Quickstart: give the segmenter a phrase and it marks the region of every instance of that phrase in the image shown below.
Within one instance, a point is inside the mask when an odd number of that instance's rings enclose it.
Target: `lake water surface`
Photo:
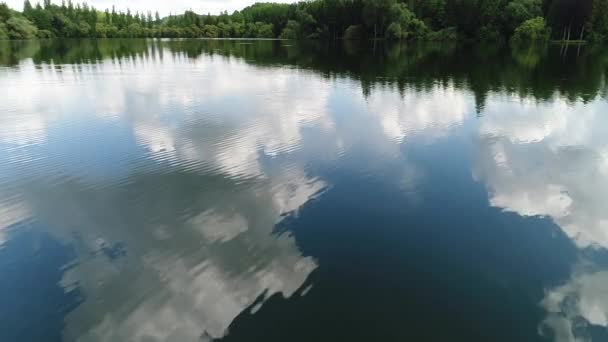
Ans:
[[[557,46],[516,49],[493,46],[427,45],[221,40],[86,40],[82,41],[0,42],[0,341],[145,341],[468,341],[557,341],[608,342],[608,49],[590,46],[565,50]]]

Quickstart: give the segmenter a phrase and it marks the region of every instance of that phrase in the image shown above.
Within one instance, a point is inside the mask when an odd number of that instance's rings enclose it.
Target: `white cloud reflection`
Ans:
[[[88,299],[66,318],[65,338],[80,341],[196,341],[203,335],[222,337],[232,320],[262,294],[292,296],[316,267],[313,259],[301,255],[292,237],[272,235],[273,228],[289,213],[297,210],[328,186],[321,180],[308,176],[302,163],[281,157],[297,151],[302,143],[302,129],[310,126],[325,132],[333,128],[325,107],[328,82],[297,71],[278,73],[219,58],[203,58],[197,62],[165,51],[164,57],[104,62],[94,65],[80,65],[79,69],[22,63],[15,73],[0,79],[0,89],[11,94],[0,106],[0,122],[7,122],[0,134],[3,153],[11,152],[2,171],[14,185],[0,188],[1,204],[16,197],[50,227],[51,234],[74,245],[80,258],[65,274],[62,283],[67,288],[79,287]],[[107,127],[104,145],[88,143],[100,127]],[[13,220],[3,214],[0,239],[6,226],[28,218],[26,212]],[[96,165],[121,172],[91,172]],[[15,216],[18,212],[14,206],[0,207]],[[24,159],[33,160],[30,168],[21,168]],[[64,176],[49,182],[48,173]],[[304,95],[297,93],[302,89],[311,89]],[[116,260],[113,253],[126,254]],[[27,116],[25,120],[16,119],[16,115]],[[81,129],[89,136],[78,136]],[[83,160],[73,163],[81,154]]]
[[[489,100],[487,109],[480,125],[480,159],[475,173],[477,178],[485,183],[491,195],[490,200],[493,205],[527,216],[550,216],[580,248],[592,246],[608,248],[608,213],[603,205],[608,199],[608,175],[606,165],[608,158],[608,137],[602,129],[608,124],[608,119],[603,113],[608,112],[608,104],[600,100],[587,104],[578,103],[570,105],[558,98],[549,103],[520,102],[510,98]]]
[[[409,91],[403,94],[393,91],[378,89],[371,93],[368,99],[369,109],[378,116],[385,134],[390,138],[400,142],[407,136],[423,133],[425,137],[433,139],[447,135],[450,129],[463,123],[467,116],[474,112],[474,100],[452,85],[445,87],[441,85],[436,85],[431,89],[424,93],[413,91]]]
[[[308,175],[306,161],[296,156],[312,148],[322,158],[339,158],[353,146],[364,146],[381,157],[392,171],[402,175],[396,186],[410,188],[417,178],[417,170],[403,157],[395,140],[401,141],[412,132],[440,138],[453,126],[461,124],[474,107],[472,100],[452,87],[435,87],[423,95],[412,90],[401,97],[392,89],[377,89],[366,99],[355,80],[329,80],[303,70],[253,67],[241,60],[208,55],[191,59],[182,54],[172,54],[165,46],[142,58],[124,58],[71,66],[36,65],[26,60],[0,80],[0,89],[11,94],[1,105],[0,121],[14,125],[14,115],[28,115],[28,119],[18,123],[20,129],[5,129],[0,136],[3,152],[10,143],[17,158],[3,168],[15,186],[0,188],[0,199],[18,197],[22,206],[48,225],[51,234],[73,245],[80,259],[65,272],[62,286],[81,289],[88,298],[66,318],[65,338],[73,341],[195,341],[205,334],[211,337],[223,337],[232,320],[262,294],[292,296],[317,266],[313,259],[302,256],[292,237],[272,235],[273,228],[289,213],[295,212],[331,184]],[[353,107],[352,117],[338,130],[331,111],[336,82],[349,82],[339,90],[349,89],[341,105]],[[32,160],[32,167],[22,169],[19,160]]]
[[[519,100],[506,95],[489,99],[480,125],[479,158],[474,174],[476,178],[485,183],[490,194],[490,204],[526,216],[543,216],[552,219],[578,247],[605,250],[608,246],[608,212],[605,205],[608,201],[608,171],[606,167],[608,159],[608,135],[604,132],[608,124],[608,103],[599,99],[586,103],[568,103],[557,97],[546,103],[538,103],[529,99]],[[543,324],[544,329],[549,329],[556,342],[574,342],[591,341],[587,327],[593,325],[608,328],[608,272],[585,265],[593,261],[581,261],[570,280],[564,285],[548,290],[541,304],[548,314]]]
[[[585,332],[590,325],[601,327],[608,330],[608,286],[608,271],[585,271],[578,273],[566,284],[549,291],[542,302],[542,306],[547,310],[548,315],[543,324],[553,332],[555,342],[573,342],[594,341]]]
[[[196,341],[203,333],[215,338],[224,335],[231,321],[262,294],[293,296],[317,265],[313,259],[302,256],[292,237],[271,235],[274,227],[287,214],[298,210],[331,184],[308,174],[306,160],[296,157],[314,146],[316,154],[338,158],[354,147],[368,148],[375,157],[373,168],[387,161],[407,188],[418,179],[417,169],[406,160],[398,144],[417,134],[431,140],[446,136],[476,111],[473,97],[451,85],[434,87],[423,93],[408,88],[401,94],[389,87],[377,87],[365,98],[356,80],[328,79],[299,69],[254,67],[239,59],[216,56],[186,57],[184,53],[172,54],[166,45],[146,58],[127,58],[60,68],[23,62],[12,77],[0,78],[0,89],[10,94],[0,108],[0,143],[13,147],[13,160],[32,160],[35,167],[20,170],[23,190],[21,208],[28,208],[6,224],[15,223],[33,213],[52,227],[52,234],[73,244],[81,257],[66,273],[62,283],[66,288],[80,287],[88,299],[67,317],[65,335],[71,341]],[[604,210],[608,185],[608,137],[603,131],[607,103],[569,104],[557,97],[549,103],[494,94],[488,98],[478,132],[479,160],[474,176],[488,186],[491,204],[526,216],[550,216],[581,247],[608,247],[608,213]],[[606,307],[598,285],[606,281],[602,272],[582,273],[563,286],[549,291],[543,304],[550,313],[546,324],[570,337],[576,316],[605,327]],[[337,92],[346,119],[338,125],[332,109]],[[103,149],[97,149],[96,136],[78,136],[80,129],[91,135],[103,127]],[[63,177],[51,185],[43,178],[51,171]],[[98,167],[119,168],[122,172],[92,172]],[[123,244],[126,257],[115,259],[108,255],[121,251]],[[570,298],[577,298],[577,305],[563,306]],[[0,194],[2,199],[17,195],[11,192]]]

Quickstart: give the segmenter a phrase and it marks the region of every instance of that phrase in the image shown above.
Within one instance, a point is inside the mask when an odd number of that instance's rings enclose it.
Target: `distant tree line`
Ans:
[[[22,12],[12,11],[5,3],[0,3],[0,39],[65,38],[89,37],[94,38],[156,37],[255,38],[316,39],[380,39],[405,40],[444,40],[469,39],[491,41],[509,39],[520,41],[531,41],[552,39],[608,41],[608,0],[314,0],[290,4],[258,3],[231,14],[224,12],[218,15],[201,15],[190,11],[161,18],[157,12],[120,12],[113,8],[100,11],[86,4],[75,4],[70,0],[55,4],[48,0],[34,4],[26,0]]]

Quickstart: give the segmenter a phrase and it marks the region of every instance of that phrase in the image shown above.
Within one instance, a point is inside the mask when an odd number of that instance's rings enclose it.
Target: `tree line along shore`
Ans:
[[[65,0],[60,4],[46,0],[36,3],[26,0],[20,12],[0,2],[0,40],[64,38],[253,38],[312,39],[367,39],[451,41],[455,40],[537,42],[556,40],[567,42],[603,42],[608,40],[608,0],[320,0],[304,1],[291,4],[257,3],[230,14],[226,11],[216,15],[196,13],[192,11],[161,17],[157,11],[140,12],[118,11],[114,8],[101,10],[88,5]]]

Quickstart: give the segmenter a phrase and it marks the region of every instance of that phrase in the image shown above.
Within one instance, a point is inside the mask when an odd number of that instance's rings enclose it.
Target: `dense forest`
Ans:
[[[128,37],[243,38],[326,39],[454,40],[459,39],[494,41],[510,39],[514,41],[542,41],[550,39],[574,41],[583,40],[599,42],[608,40],[608,0],[312,0],[290,4],[258,3],[231,14],[224,12],[218,15],[200,14],[189,11],[160,18],[158,12],[137,13],[117,11],[113,8],[101,11],[86,4],[74,4],[71,0],[63,1],[60,6],[48,0],[34,4],[26,0],[22,12],[11,10],[5,3],[0,3],[0,39],[67,38],[124,38]]]

